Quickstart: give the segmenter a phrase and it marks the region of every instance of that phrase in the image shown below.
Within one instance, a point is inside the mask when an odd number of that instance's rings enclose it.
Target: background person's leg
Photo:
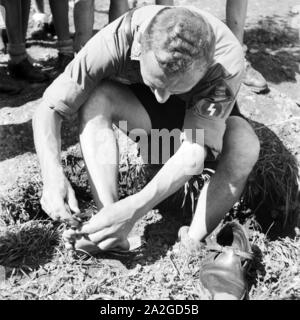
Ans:
[[[40,40],[47,39],[47,26],[48,18],[46,14],[45,15],[44,4],[44,0],[34,0],[32,1],[33,9],[34,13],[32,17],[34,24],[33,30],[31,33],[31,38]]]
[[[24,43],[26,42],[26,38],[28,26],[29,15],[30,11],[31,0],[21,0],[22,24],[23,39]]]
[[[247,11],[248,0],[227,0],[226,5],[226,21],[227,25],[237,38],[241,44],[242,46],[243,44],[244,30]]]
[[[8,38],[8,52],[10,59],[8,65],[8,69],[11,75],[16,78],[26,80],[33,82],[41,82],[47,80],[47,76],[37,69],[33,67],[31,63],[28,60],[25,44],[25,38],[27,30],[28,20],[30,5],[30,0],[3,0],[2,3],[6,10],[6,23]]]
[[[67,64],[72,60],[74,56],[73,49],[73,41],[70,36],[69,25],[68,13],[69,9],[68,0],[49,0],[50,7],[52,12],[55,29],[58,39],[58,48],[59,54],[58,59],[58,63],[56,67],[58,73],[63,72]]]
[[[77,53],[93,35],[94,15],[94,0],[75,0],[74,7],[74,20],[75,30],[74,49]]]
[[[201,192],[196,209],[195,214],[188,233],[191,238],[197,241],[201,241],[214,230],[225,215],[233,206],[239,200],[244,188],[249,175],[259,156],[259,141],[253,130],[248,122],[240,117],[233,116],[227,120],[227,128],[224,137],[223,150],[215,173],[211,178],[209,183],[204,186]]]
[[[136,128],[140,128],[149,133],[151,128],[151,122],[148,114],[140,102],[128,87],[124,85],[111,82],[104,82],[98,87],[97,87],[85,105],[81,108],[80,115],[81,122],[80,137],[81,148],[88,171],[94,199],[99,210],[103,207],[118,200],[118,183],[119,157],[117,141],[112,126],[113,121],[117,126],[119,121],[126,121],[129,131]]]
[[[24,38],[23,40],[22,24],[22,20],[21,1],[19,0],[3,0],[2,3],[5,8],[6,12],[6,24],[8,36],[9,43],[12,45],[21,45],[25,47]],[[26,52],[24,48],[21,53],[25,56],[26,56]]]
[[[109,17],[109,22],[111,22],[113,21],[129,10],[129,5],[127,0],[110,0]]]
[[[157,5],[174,5],[174,1],[172,0],[156,0],[155,3]]]
[[[10,94],[14,94],[18,93],[21,89],[17,84],[5,75],[2,74],[0,78],[0,93]],[[6,29],[5,20],[5,10],[3,6],[1,4],[1,0],[0,1],[0,53],[5,53],[5,45],[2,41],[2,31]]]
[[[244,32],[245,23],[247,11],[248,0],[227,0],[226,5],[226,22],[228,26],[237,38],[243,47],[246,48],[243,44]],[[255,92],[259,92],[267,90],[268,86],[266,81],[262,75],[259,72],[252,68],[251,64],[246,60],[245,69],[245,75],[243,81],[243,83],[253,88]]]

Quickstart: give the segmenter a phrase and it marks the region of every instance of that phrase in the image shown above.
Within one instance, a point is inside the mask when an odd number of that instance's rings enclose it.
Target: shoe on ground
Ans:
[[[8,70],[11,76],[17,79],[24,80],[30,82],[36,82],[38,83],[47,81],[49,78],[47,74],[43,72],[39,69],[35,67],[29,62],[28,58],[27,58],[16,64],[11,62],[8,63]]]
[[[252,90],[256,93],[263,93],[268,91],[268,85],[265,79],[262,75],[261,73],[254,69],[248,61],[246,61],[245,66],[245,71],[243,81],[244,84],[252,88]]]
[[[241,300],[247,297],[248,287],[246,277],[246,273],[249,266],[249,262],[252,258],[251,247],[246,233],[243,227],[238,222],[229,222],[221,229],[216,238],[216,242],[206,248],[211,251],[203,263],[200,272],[200,279],[203,285],[211,294],[214,300]]]

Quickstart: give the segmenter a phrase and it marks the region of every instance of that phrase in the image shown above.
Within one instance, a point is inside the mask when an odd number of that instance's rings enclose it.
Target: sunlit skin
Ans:
[[[140,191],[117,202],[109,201],[104,202],[101,210],[79,229],[69,230],[64,233],[64,238],[70,246],[74,245],[76,249],[97,252],[97,250],[108,250],[115,248],[126,250],[130,250],[129,235],[136,221],[142,217],[159,203],[175,192],[190,179],[191,173],[185,169],[191,167],[186,164],[186,159],[204,159],[203,154],[207,148],[187,140],[182,143],[180,148],[164,165],[149,183]],[[246,121],[233,116],[227,123],[228,129],[224,137],[224,152],[220,158],[218,169],[215,174],[201,192],[192,222],[188,230],[188,237],[198,243],[217,226],[224,215],[240,197],[246,183],[248,175],[257,159],[259,147],[255,148],[255,152],[248,154],[246,149],[241,153],[241,148],[250,144],[255,146],[257,139],[251,132]],[[184,73],[172,78],[168,78],[159,65],[153,52],[149,51],[140,54],[140,62],[141,74],[145,85],[150,87],[159,103],[164,103],[173,94],[180,94],[190,91],[203,77],[208,69],[200,63],[195,63]],[[86,144],[93,140],[99,128],[85,132]],[[202,168],[203,162],[197,164],[192,161],[196,175]],[[127,102],[129,113],[133,112],[131,108],[135,107],[136,99]],[[244,163],[240,176],[236,171],[240,163]],[[98,146],[101,154],[105,148],[110,149],[110,145]],[[89,107],[93,110],[98,104],[92,101]],[[99,166],[95,160],[94,166],[99,171]],[[111,93],[115,95],[114,89],[112,86]],[[128,99],[128,95],[124,93],[124,98]],[[120,105],[115,105],[117,111]],[[121,111],[124,112],[124,104]],[[89,146],[92,150],[94,145]],[[99,95],[103,94],[99,91]]]
[[[158,102],[162,104],[166,102],[171,95],[176,94],[180,94],[188,92],[194,87],[205,74],[208,68],[198,63],[193,63],[186,72],[179,75],[177,74],[173,77],[168,77],[159,65],[153,51],[149,51],[141,54],[140,61],[141,74],[145,85],[147,85],[152,91]],[[108,216],[111,217],[112,206],[101,208],[101,211],[89,221],[89,223],[84,225],[81,231],[71,229],[64,233],[64,237],[67,242],[72,242],[71,239],[77,238],[76,246],[80,248],[85,246],[87,244],[93,247],[95,243],[105,251],[111,247],[118,247],[124,249],[128,249],[128,241],[126,237],[127,232],[124,235],[124,229],[121,233],[119,230],[115,233],[114,237],[108,238],[103,241],[103,231],[106,232],[107,228],[99,226],[104,222],[105,211],[108,209]],[[113,204],[114,210],[114,221],[117,225],[119,220],[120,220],[127,224],[128,221],[131,229],[133,217],[126,211],[128,199],[126,200],[121,200]],[[82,237],[82,233],[88,234],[89,241]],[[118,214],[117,206],[120,209]]]
[[[171,95],[176,94],[181,94],[190,91],[199,81],[205,74],[206,68],[201,68],[194,63],[190,66],[188,70],[179,76],[177,75],[171,78],[167,77],[159,65],[153,51],[149,51],[141,54],[140,58],[140,62],[141,74],[145,85],[147,85],[151,89],[159,103],[165,103]]]

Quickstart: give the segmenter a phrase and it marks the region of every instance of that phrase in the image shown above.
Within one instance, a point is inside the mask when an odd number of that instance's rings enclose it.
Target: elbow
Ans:
[[[61,116],[54,110],[51,108],[49,104],[44,101],[42,101],[37,107],[32,117],[32,122],[33,130],[34,130],[38,127],[46,125],[49,121],[53,121],[60,123],[62,120]]]

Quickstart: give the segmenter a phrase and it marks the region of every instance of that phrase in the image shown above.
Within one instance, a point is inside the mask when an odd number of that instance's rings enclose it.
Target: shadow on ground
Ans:
[[[4,125],[0,125],[0,161],[10,159],[23,154],[27,152],[31,152],[35,153],[34,141],[33,140],[32,120],[23,123]],[[79,139],[78,136],[78,124],[75,119],[75,121],[64,121],[62,129],[62,150],[66,150],[68,147],[73,145],[77,143]]]
[[[280,20],[278,16],[274,16],[272,17],[267,17],[263,20],[259,21],[256,26],[245,31],[244,41],[248,48],[248,51],[246,56],[256,70],[262,73],[268,82],[269,81],[278,84],[282,82],[296,82],[296,74],[300,74],[300,52],[299,31],[288,24],[287,20]]]
[[[245,191],[244,197],[245,201],[253,211],[264,233],[267,233],[272,241],[279,237],[283,237],[287,236],[291,237],[295,237],[295,227],[299,227],[300,219],[300,197],[299,174],[299,163],[295,157],[285,146],[277,135],[265,125],[254,121],[250,121],[260,139],[261,147],[260,157],[249,178]]]

